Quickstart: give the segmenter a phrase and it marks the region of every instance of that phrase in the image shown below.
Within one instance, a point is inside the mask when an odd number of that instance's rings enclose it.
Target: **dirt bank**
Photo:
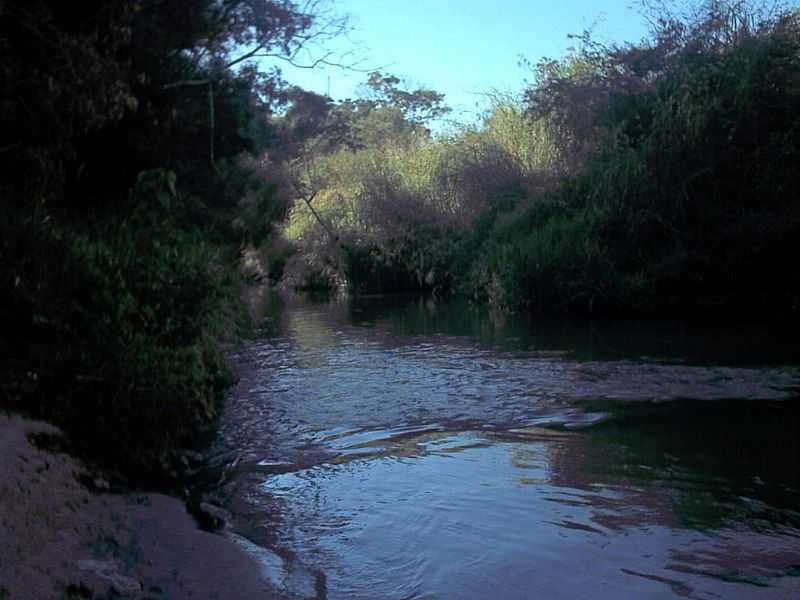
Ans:
[[[262,568],[244,549],[224,536],[199,530],[181,500],[158,494],[122,494],[102,493],[88,488],[103,488],[106,484],[72,456],[59,451],[60,432],[52,426],[13,415],[0,414],[0,600],[36,600],[121,597],[139,600],[257,599],[279,598]]]

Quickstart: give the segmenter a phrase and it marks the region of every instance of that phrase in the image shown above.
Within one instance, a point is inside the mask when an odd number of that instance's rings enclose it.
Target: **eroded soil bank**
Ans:
[[[79,460],[59,450],[60,431],[50,425],[0,413],[0,587],[0,600],[43,600],[69,598],[102,598],[117,597],[154,600],[249,598],[277,598],[263,567],[229,537],[199,530],[182,501],[161,494],[147,493],[114,494],[102,490],[108,484]]]

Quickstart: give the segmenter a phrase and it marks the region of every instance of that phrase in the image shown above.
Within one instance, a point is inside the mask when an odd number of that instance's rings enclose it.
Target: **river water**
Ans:
[[[260,333],[232,355],[242,378],[229,397],[218,443],[227,457],[238,457],[226,493],[239,539],[264,561],[265,569],[289,597],[342,599],[713,598],[800,598],[800,359],[793,332],[725,324],[626,323],[602,324],[495,316],[465,305],[443,305],[416,299],[363,298],[333,303],[292,301],[268,303]]]

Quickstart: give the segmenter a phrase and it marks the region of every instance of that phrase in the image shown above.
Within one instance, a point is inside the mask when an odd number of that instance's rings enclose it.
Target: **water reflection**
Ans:
[[[454,309],[411,302],[394,308],[377,301],[369,303],[298,305],[275,314],[271,334],[244,347],[238,357],[243,379],[229,400],[222,444],[243,457],[230,497],[240,532],[259,544],[278,549],[290,564],[303,564],[319,573],[318,598],[468,598],[595,597],[786,598],[800,595],[800,462],[797,390],[800,373],[784,351],[773,350],[761,367],[750,357],[726,363],[728,337],[704,340],[701,361],[675,351],[665,360],[665,330],[655,330],[655,342],[628,337],[627,352],[608,350],[596,330],[580,334],[568,324],[533,327]]]
[[[532,350],[562,351],[579,360],[640,360],[644,362],[673,362],[695,364],[755,365],[759,366],[797,364],[797,328],[767,327],[762,324],[733,321],[675,321],[625,320],[605,321],[506,314],[485,309],[467,303],[442,305],[421,299],[410,299],[399,302],[397,297],[357,297],[345,304],[346,313],[339,304],[320,307],[331,321],[345,320],[357,326],[361,324],[382,328],[385,333],[402,338],[446,335],[477,341],[483,346],[507,351]]]
[[[617,461],[619,454],[635,454],[637,447],[584,432],[556,432],[532,428],[507,432],[443,432],[391,435],[365,442],[357,435],[349,447],[338,437],[343,452],[333,461],[266,478],[260,486],[260,503],[268,513],[281,515],[269,525],[278,531],[277,545],[287,545],[326,571],[328,598],[483,597],[521,598],[549,594],[559,597],[664,597],[671,594],[688,597],[785,597],[787,590],[800,590],[795,572],[800,556],[800,521],[792,510],[737,494],[743,490],[722,476],[710,479],[680,463],[649,466]],[[569,574],[587,567],[578,579]]]

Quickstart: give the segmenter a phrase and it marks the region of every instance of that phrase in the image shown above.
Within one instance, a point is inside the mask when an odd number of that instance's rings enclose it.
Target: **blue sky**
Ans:
[[[566,37],[592,26],[597,38],[607,42],[639,41],[646,33],[647,25],[628,0],[415,0],[335,0],[336,12],[350,14],[354,29],[347,38],[338,39],[331,47],[338,52],[352,50],[365,68],[377,68],[406,79],[415,87],[423,86],[445,93],[447,102],[454,110],[453,117],[470,120],[479,113],[486,91],[520,92],[530,72],[519,66],[520,56],[535,61],[544,56],[556,58],[561,56],[573,42]],[[354,73],[332,68],[309,70],[295,69],[283,64],[284,76],[289,82],[340,99],[354,96],[356,88],[367,76],[363,73]]]

